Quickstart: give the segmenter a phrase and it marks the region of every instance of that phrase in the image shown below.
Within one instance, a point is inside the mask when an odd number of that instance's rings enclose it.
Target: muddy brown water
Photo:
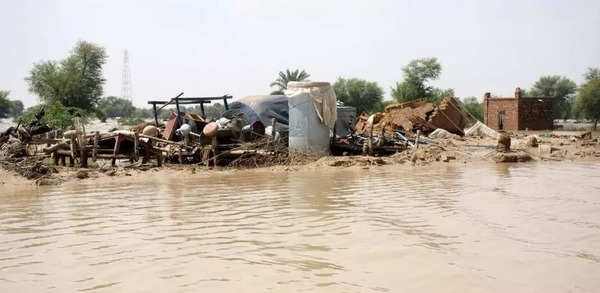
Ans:
[[[600,285],[600,164],[550,163],[529,163],[517,165],[485,164],[466,167],[415,168],[387,167],[369,169],[315,170],[278,173],[259,171],[212,173],[176,178],[173,182],[150,175],[130,181],[116,181],[109,188],[92,180],[84,183],[42,188],[37,192],[12,192],[4,189],[0,198],[0,292],[312,292],[567,292],[598,292]]]

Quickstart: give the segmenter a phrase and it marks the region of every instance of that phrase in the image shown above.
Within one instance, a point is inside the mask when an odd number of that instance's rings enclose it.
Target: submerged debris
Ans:
[[[498,152],[494,155],[493,160],[498,163],[503,162],[526,162],[532,159],[530,155],[524,152]]]

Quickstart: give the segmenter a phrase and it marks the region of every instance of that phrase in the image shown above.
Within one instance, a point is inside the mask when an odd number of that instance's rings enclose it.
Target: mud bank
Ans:
[[[366,169],[381,166],[396,166],[400,168],[415,168],[432,165],[457,165],[468,166],[473,163],[484,163],[495,164],[501,162],[550,161],[591,162],[600,161],[600,145],[596,134],[594,139],[571,136],[550,136],[541,132],[522,132],[511,135],[509,152],[497,152],[497,139],[485,137],[465,137],[439,138],[425,145],[399,152],[390,156],[329,156],[318,158],[289,158],[275,164],[265,165],[252,165],[252,167],[209,167],[197,165],[165,164],[160,168],[153,164],[125,163],[112,168],[101,162],[90,168],[82,168],[55,166],[42,157],[20,156],[25,150],[19,148],[19,145],[3,144],[0,163],[0,183],[5,189],[25,186],[54,185],[69,183],[76,184],[82,180],[91,180],[108,181],[123,177],[125,181],[130,179],[136,182],[145,178],[168,178],[173,181],[182,176],[196,176],[200,173],[207,174],[227,172],[231,173],[251,169],[260,172],[292,172],[302,170],[320,170],[324,168],[357,168]]]

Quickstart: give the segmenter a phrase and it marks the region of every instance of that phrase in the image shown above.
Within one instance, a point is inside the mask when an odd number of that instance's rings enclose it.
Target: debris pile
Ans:
[[[466,122],[463,114],[456,100],[452,97],[446,97],[437,108],[425,99],[421,99],[405,103],[388,105],[385,109],[383,113],[376,113],[373,122],[373,132],[380,133],[385,129],[385,135],[389,137],[394,136],[395,132],[400,131],[406,135],[415,134],[419,131],[426,135],[439,128],[458,135],[464,135],[463,129]],[[371,130],[368,122],[369,116],[362,114],[357,121],[354,134],[358,135],[367,136]]]
[[[367,168],[371,166],[404,163],[420,166],[436,162],[466,162],[478,159],[499,162],[521,162],[529,160],[559,160],[591,157],[600,158],[600,143],[588,132],[556,132],[542,134],[497,132],[478,121],[470,128],[464,129],[469,118],[456,99],[447,96],[438,107],[422,99],[406,103],[388,105],[383,112],[368,116],[364,114],[355,121],[355,108],[336,103],[337,110],[328,109],[337,116],[335,127],[327,127],[331,132],[324,135],[323,144],[334,156],[317,157],[314,153],[289,153],[290,131],[294,136],[299,127],[305,133],[316,130],[299,119],[290,119],[289,96],[265,96],[251,97],[230,103],[231,96],[211,97],[182,97],[182,93],[170,100],[150,101],[155,113],[154,121],[142,123],[129,130],[115,130],[103,133],[96,132],[88,133],[80,119],[74,118],[73,127],[58,132],[38,123],[25,127],[18,125],[0,133],[0,167],[13,171],[29,179],[36,179],[41,184],[69,177],[83,179],[96,176],[94,172],[88,169],[88,161],[109,160],[111,167],[107,170],[104,164],[96,163],[100,171],[107,176],[120,175],[115,167],[119,160],[128,160],[124,167],[144,171],[152,168],[150,160],[154,160],[159,168],[165,162],[206,166],[252,167],[297,165],[313,162],[312,166],[353,167]],[[214,100],[223,100],[225,110],[216,117],[206,117],[203,106]],[[82,168],[68,176],[51,175],[57,171],[43,160],[48,159],[56,165],[69,166]],[[158,121],[157,111],[168,105],[175,106],[165,123]],[[179,104],[199,104],[202,114],[181,112]],[[302,111],[313,110],[310,105]],[[131,176],[129,172],[122,172],[126,176]]]
[[[32,156],[28,156],[26,146],[18,138],[10,137],[2,143],[0,143],[0,166],[7,170],[14,171],[20,175],[28,179],[38,179],[52,174],[52,170],[43,163],[43,158]]]
[[[464,134],[464,127],[466,123],[465,115],[458,103],[453,97],[445,97],[439,106],[435,106],[424,98],[404,103],[387,105],[383,113],[376,113],[369,116],[363,114],[359,117],[351,134],[335,141],[331,147],[334,154],[346,153],[355,154],[390,155],[420,145],[437,144],[434,140],[430,139],[426,136],[432,134],[431,138],[453,138],[457,139]]]

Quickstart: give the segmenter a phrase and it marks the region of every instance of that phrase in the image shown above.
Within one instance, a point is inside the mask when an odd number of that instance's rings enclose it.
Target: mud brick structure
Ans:
[[[495,130],[504,130],[508,131],[521,130],[544,130],[553,128],[553,99],[546,97],[522,97],[520,88],[517,88],[514,97],[504,98],[492,98],[490,93],[485,93],[483,101],[485,124],[489,127]]]
[[[390,137],[394,137],[396,131],[400,131],[406,134],[414,135],[419,130],[426,135],[438,128],[444,129],[452,133],[460,135],[464,135],[463,129],[466,123],[457,101],[453,96],[443,98],[439,106],[435,106],[423,98],[408,102],[391,104],[386,107],[383,113],[375,113],[373,121],[373,133],[378,134],[382,133],[385,125],[385,136]],[[354,135],[368,136],[370,132],[370,128],[368,122],[369,115],[363,114],[357,120]]]

